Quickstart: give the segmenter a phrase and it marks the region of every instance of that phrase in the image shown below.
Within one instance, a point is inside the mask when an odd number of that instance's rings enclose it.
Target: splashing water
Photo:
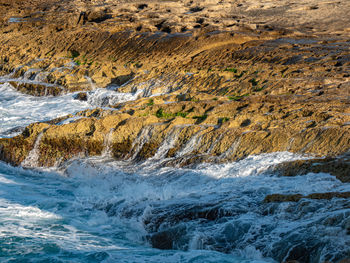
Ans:
[[[154,158],[142,163],[132,161],[116,162],[109,157],[112,132],[105,139],[105,151],[102,157],[70,160],[61,167],[49,170],[30,170],[19,167],[15,168],[0,162],[0,262],[7,262],[246,262],[280,262],[297,259],[301,262],[334,262],[350,256],[350,206],[345,199],[320,200],[302,199],[298,202],[263,203],[265,196],[269,194],[298,194],[307,195],[313,193],[350,191],[350,184],[342,183],[328,174],[310,174],[293,177],[278,177],[268,168],[278,163],[306,158],[286,152],[252,156],[238,162],[223,164],[203,164],[190,168],[163,167],[161,160],[173,145],[180,130],[174,129],[165,140]],[[5,84],[0,86],[0,136],[4,138],[6,130],[38,121],[46,120],[91,107],[96,104],[100,105],[105,92],[116,95],[115,100],[134,99],[135,94],[120,95],[109,91],[96,89],[88,93],[88,102],[73,100],[74,93],[56,97],[33,97],[21,94]],[[138,151],[152,131],[144,129],[135,143],[133,157],[137,157]],[[189,154],[201,138],[197,133],[182,149],[181,155]],[[32,153],[25,162],[23,166],[35,166],[35,145]],[[239,138],[226,153],[230,156],[239,142]]]
[[[219,262],[267,262],[263,259],[255,260],[245,260],[241,257],[229,255],[214,251],[194,250],[187,251],[177,250],[164,251],[151,248],[145,237],[147,233],[143,227],[142,218],[138,210],[125,217],[123,213],[111,215],[113,210],[107,211],[111,205],[116,209],[119,202],[121,210],[128,204],[139,203],[140,208],[147,210],[148,205],[152,205],[152,201],[160,200],[158,194],[152,192],[162,187],[153,184],[154,177],[150,174],[149,183],[144,174],[128,174],[124,169],[118,169],[117,163],[108,163],[108,168],[104,168],[104,160],[95,160],[78,160],[73,162],[66,168],[65,177],[53,171],[33,171],[14,168],[0,162],[0,245],[2,249],[0,253],[0,262],[12,262],[11,259],[23,260],[28,259],[36,261],[41,260],[55,260],[55,262]],[[121,164],[121,168],[127,168],[126,164]],[[164,187],[163,200],[166,195]]]
[[[25,159],[21,164],[22,167],[37,167],[38,165],[39,151],[39,147],[41,140],[43,136],[43,132],[41,132],[38,136],[36,140],[33,148]]]
[[[74,100],[73,95],[65,95],[57,97],[35,97],[23,94],[20,93],[13,89],[10,84],[4,83],[6,84],[0,85],[0,123],[1,121],[0,130],[0,137],[8,137],[19,132],[15,129],[21,127],[22,127],[34,122],[41,121],[45,121],[79,111],[90,107],[87,103]],[[14,129],[8,133],[7,131],[11,129]]]
[[[20,93],[14,89],[10,84],[6,83],[4,84],[0,84],[0,123],[0,137],[11,137],[21,132],[23,128],[31,123],[41,121],[47,121],[83,110],[98,107],[103,107],[120,102],[136,99],[140,92],[134,94],[124,93],[103,89],[98,89],[88,92],[88,101],[86,102],[74,99],[76,93],[73,93],[55,97],[35,97]]]
[[[33,171],[10,167],[0,162],[0,247],[5,248],[0,254],[1,260],[13,257],[25,259],[55,259],[61,262],[90,262],[174,262],[280,262],[297,253],[305,253],[304,262],[334,261],[349,254],[350,237],[346,233],[345,225],[349,223],[350,208],[345,199],[323,200],[302,200],[296,203],[262,203],[266,194],[277,193],[288,194],[298,193],[306,195],[315,192],[350,191],[350,184],[343,184],[328,174],[311,174],[294,177],[275,177],[268,169],[271,165],[301,157],[286,153],[276,153],[250,157],[239,162],[219,165],[207,164],[199,165],[193,169],[161,167],[156,162],[141,166],[131,162],[118,162],[100,158],[75,159],[56,171]]]
[[[112,155],[112,146],[111,148],[113,134],[114,130],[114,128],[111,128],[109,132],[106,136],[104,140],[104,148],[101,155],[103,156],[101,157],[111,157]]]

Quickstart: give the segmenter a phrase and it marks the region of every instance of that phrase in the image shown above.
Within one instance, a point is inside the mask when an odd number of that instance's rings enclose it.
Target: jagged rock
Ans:
[[[87,101],[88,97],[87,99],[87,93],[85,92],[79,92],[74,98],[81,101]]]
[[[153,234],[148,237],[152,246],[152,247],[160,249],[167,249],[167,250],[176,248],[176,245],[184,234],[185,233],[185,229],[180,227],[176,227],[165,231],[161,231]]]
[[[10,83],[14,88],[23,93],[35,96],[57,96],[62,94],[64,90],[60,87],[56,86],[49,86],[45,84],[29,83],[24,83],[11,81]]]
[[[272,168],[282,176],[290,176],[303,175],[311,172],[316,173],[328,173],[333,175],[337,177],[340,181],[345,182],[350,182],[350,157],[347,153],[346,155],[340,156],[336,158],[329,157],[325,158],[320,158],[308,160],[299,160],[290,162],[286,162],[278,165]]]
[[[163,147],[162,157],[174,157],[169,164],[184,165],[206,161],[221,162],[237,160],[252,154],[258,154],[279,151],[287,151],[320,155],[337,155],[346,153],[349,148],[349,141],[350,135],[348,127],[336,126],[326,129],[327,121],[317,123],[312,127],[306,128],[303,124],[323,110],[320,104],[304,107],[303,111],[312,111],[314,115],[304,117],[297,102],[289,106],[290,99],[285,100],[279,99],[279,106],[281,110],[265,115],[264,107],[268,109],[276,104],[269,104],[266,100],[257,102],[252,99],[246,99],[239,101],[208,100],[204,101],[184,101],[168,104],[151,104],[143,99],[118,105],[119,111],[111,112],[102,110],[88,111],[78,113],[82,118],[67,124],[59,125],[51,124],[43,133],[40,145],[39,165],[50,166],[77,156],[100,155],[103,150],[105,139],[111,132],[110,147],[115,158],[134,158],[139,161],[154,157],[160,148]],[[346,163],[339,162],[333,165],[325,165],[329,171],[333,170],[346,179]],[[309,169],[304,163],[301,168],[311,171],[316,171],[318,164]],[[287,174],[289,167],[295,167],[296,162],[282,168]],[[339,113],[333,112],[329,108],[328,113],[336,118]],[[16,156],[13,160],[21,160],[26,156]],[[15,137],[9,141],[18,141],[22,137]],[[248,120],[250,125],[241,125]],[[168,141],[172,142],[167,146],[163,145]],[[281,118],[287,114],[289,118]],[[4,142],[0,139],[0,146]],[[34,127],[42,124],[33,124]],[[279,170],[278,166],[273,169]]]
[[[272,195],[267,195],[264,200],[264,202],[268,203],[275,202],[296,202],[303,198],[305,198],[300,194],[289,195],[277,194],[270,194]]]
[[[264,200],[264,202],[268,203],[275,202],[297,202],[303,198],[312,199],[325,200],[329,200],[333,198],[350,198],[350,192],[330,192],[326,193],[315,193],[304,196],[300,194],[287,195],[285,194],[275,194],[267,195]]]
[[[30,151],[34,146],[36,140],[40,133],[42,133],[50,124],[40,123],[38,124],[33,124],[26,127],[22,134],[15,137],[17,139],[11,139],[5,138],[1,139],[0,152],[0,160],[4,161],[13,165],[18,165],[22,163],[28,155]]]
[[[102,111],[65,125],[48,124],[39,144],[39,165],[50,166],[78,155],[84,156],[101,154],[107,134],[113,129],[111,143],[112,155],[116,158],[133,158],[140,160],[154,157],[171,134],[175,133],[173,143],[161,156],[174,158],[168,164],[183,165],[205,161],[222,162],[244,158],[249,155],[278,151],[288,151],[319,156],[335,156],[349,151],[349,66],[347,33],[348,18],[346,12],[349,2],[338,2],[330,11],[326,3],[317,3],[319,14],[307,9],[301,12],[297,3],[286,13],[275,13],[275,7],[260,13],[260,5],[237,5],[231,1],[200,3],[195,1],[190,5],[185,1],[150,3],[137,2],[133,4],[110,1],[101,6],[94,1],[59,3],[52,5],[51,1],[33,0],[29,10],[26,2],[16,1],[0,11],[4,18],[0,28],[2,39],[0,49],[1,73],[23,78],[38,78],[50,84],[56,83],[60,87],[22,82],[13,83],[20,91],[35,95],[57,95],[63,92],[94,89],[112,84],[120,86],[118,92],[134,92],[138,89],[144,89],[143,95],[168,94],[110,106],[120,109],[118,114]],[[22,142],[30,149],[37,134],[0,141],[4,160],[18,165],[28,154],[27,148],[20,146]],[[9,22],[12,16],[20,17],[29,19],[18,23]],[[345,164],[334,164],[334,170],[348,171]],[[344,17],[338,24],[329,19],[333,15]],[[36,8],[44,8],[46,12],[31,12]],[[275,5],[286,9],[285,1]],[[312,30],[305,25],[311,23],[315,24]],[[179,34],[173,34],[182,28],[187,29]],[[236,12],[238,17],[232,18],[232,11]],[[133,31],[141,25],[140,31]],[[342,179],[346,175],[336,175]],[[36,75],[37,70],[44,74]]]
[[[112,79],[110,84],[115,84],[113,85],[121,86],[128,82],[133,78],[135,74],[134,73],[130,73],[130,74],[118,76],[118,77]]]
[[[108,10],[98,10],[94,11],[88,11],[86,14],[86,21],[91,22],[99,23],[111,18],[112,18],[112,15],[108,14],[107,11]]]

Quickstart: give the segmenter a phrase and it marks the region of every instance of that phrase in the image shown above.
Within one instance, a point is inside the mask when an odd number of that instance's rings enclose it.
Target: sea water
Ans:
[[[299,256],[303,262],[333,262],[350,256],[350,245],[349,226],[350,205],[346,199],[318,200],[303,199],[298,202],[263,203],[265,196],[269,194],[302,194],[350,191],[350,184],[344,184],[329,174],[310,174],[293,177],[277,177],[270,166],[286,161],[311,158],[284,152],[249,157],[241,161],[224,164],[202,164],[189,168],[163,167],[161,159],[156,158],[140,163],[112,160],[108,156],[74,159],[59,167],[48,169],[28,169],[10,166],[0,161],[0,262],[7,262],[281,262],[294,256]],[[34,122],[46,120],[96,106],[92,97],[101,95],[104,91],[89,94],[91,98],[86,102],[74,100],[74,94],[68,94],[57,97],[34,97],[18,93],[7,84],[0,85],[0,137],[14,136],[8,130]]]
[[[81,101],[76,99],[76,93],[71,93],[56,97],[52,96],[36,97],[20,93],[13,88],[9,83],[0,84],[0,137],[10,137],[19,133],[22,128],[34,122],[51,120],[55,118],[75,113],[79,111],[98,107],[103,108],[109,105],[136,99],[142,93],[142,89],[133,93],[120,93],[113,90],[98,88],[87,92],[87,101]]]

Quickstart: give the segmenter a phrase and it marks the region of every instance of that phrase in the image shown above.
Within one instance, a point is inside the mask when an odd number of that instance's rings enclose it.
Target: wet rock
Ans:
[[[134,158],[141,160],[152,158],[165,143],[171,130],[181,125],[182,129],[162,156],[172,158],[168,165],[189,165],[199,162],[222,162],[238,160],[250,155],[280,151],[284,151],[321,156],[336,156],[349,152],[349,92],[346,84],[349,80],[348,45],[346,28],[348,17],[344,12],[350,3],[344,1],[335,4],[331,11],[324,5],[318,4],[319,10],[326,11],[319,20],[319,15],[307,10],[301,15],[297,8],[285,13],[276,13],[267,8],[262,13],[260,5],[238,5],[224,0],[218,4],[180,1],[152,3],[120,3],[116,6],[109,2],[101,6],[92,1],[82,4],[77,2],[61,3],[55,2],[58,12],[51,8],[37,14],[28,9],[28,3],[19,1],[0,11],[6,22],[11,17],[18,17],[18,10],[28,13],[28,17],[44,19],[49,25],[40,22],[26,23],[2,23],[0,29],[3,42],[0,49],[1,72],[12,74],[12,78],[35,77],[30,72],[36,69],[43,71],[42,80],[59,86],[17,82],[13,84],[19,91],[38,96],[60,94],[64,91],[88,90],[109,85],[119,86],[118,92],[134,92],[142,89],[144,96],[167,94],[154,97],[152,104],[141,98],[132,102],[109,106],[118,108],[125,118],[108,124],[108,129],[102,124],[110,113],[105,111],[103,116],[89,115],[83,120],[89,128],[83,133],[70,131],[70,126],[63,125],[55,131],[54,125],[44,132],[41,152],[53,153],[44,164],[49,165],[59,160],[73,157],[63,147],[63,142],[70,143],[72,152],[84,156],[100,153],[104,138],[111,128],[116,128],[112,142],[114,158]],[[318,169],[326,172],[332,170],[343,181],[347,180],[347,163],[335,162]],[[305,18],[305,12],[310,13],[310,21],[317,21],[312,32],[298,19]],[[305,171],[316,171],[320,165],[305,164],[305,168],[296,169],[290,174],[299,174]],[[323,18],[331,13],[344,13],[344,22]],[[36,0],[31,3],[31,10],[41,9],[49,3]],[[12,150],[14,154],[25,155],[25,151]],[[276,7],[286,8],[285,2],[279,2]],[[186,33],[174,34],[182,28],[186,28]],[[101,102],[103,106],[110,104],[108,98]],[[18,138],[8,144],[16,147]],[[26,156],[16,156],[15,160],[22,160]],[[153,128],[151,134],[141,132]],[[86,100],[85,95],[81,94],[79,99]],[[139,32],[133,30],[141,25]],[[278,21],[278,28],[272,21]],[[232,9],[236,15],[232,18]],[[322,32],[321,38],[316,32]],[[286,174],[289,168],[283,168]]]
[[[295,234],[291,234],[283,237],[281,241],[275,244],[275,248],[272,250],[275,254],[274,258],[280,262],[312,262],[319,257],[320,252],[322,249],[323,245],[322,241],[314,240],[309,237],[304,237],[304,239],[299,235]]]
[[[111,78],[111,82],[110,85],[111,85],[115,84],[113,85],[121,86],[125,84],[131,80],[132,80],[135,74],[133,73],[129,73],[131,74],[123,75],[119,76],[112,79]]]
[[[0,138],[0,159],[15,166],[20,165],[25,159],[28,155],[31,149],[33,149],[36,140],[40,133],[41,133],[47,128],[49,124],[40,123],[40,124],[33,125],[33,124],[26,127],[21,135],[19,135],[11,139],[4,138]]]
[[[45,84],[29,83],[24,83],[11,81],[10,83],[14,88],[23,93],[28,94],[34,96],[57,96],[62,94],[64,90],[60,87],[56,86],[50,86]]]
[[[184,243],[181,239],[184,237],[186,232],[184,227],[174,227],[176,228],[169,229],[165,231],[158,232],[151,235],[148,238],[150,241],[153,248],[164,249],[177,249],[182,245],[180,244],[184,245]]]
[[[329,200],[333,198],[342,198],[346,199],[350,198],[350,192],[328,192],[326,193],[315,193],[304,196],[300,194],[289,195],[287,194],[275,194],[267,195],[264,200],[265,203],[278,202],[297,202],[303,198],[309,199],[322,200]]]
[[[309,262],[310,260],[310,252],[308,248],[302,245],[297,245],[290,250],[287,258],[285,262]]]
[[[264,202],[268,203],[273,202],[297,202],[304,197],[300,194],[291,195],[275,194],[270,194],[272,195],[267,195],[264,200]]]
[[[214,203],[186,203],[166,206],[156,207],[148,214],[143,217],[143,223],[147,231],[158,238],[159,237],[169,241],[169,238],[165,238],[168,234],[173,232],[178,233],[182,233],[180,238],[187,238],[183,232],[182,226],[188,223],[193,222],[209,223],[218,221],[227,218],[231,218],[240,213],[242,209],[237,207],[231,210],[223,208],[222,205],[223,200],[220,200]],[[180,243],[179,234],[176,238]],[[180,226],[181,231],[178,230]]]
[[[55,151],[66,151],[61,143],[56,144],[53,140],[66,140],[68,131],[70,140],[84,143],[77,148],[85,155],[95,153],[86,148],[89,144],[102,143],[104,137],[109,133],[110,129],[114,128],[112,145],[116,156],[127,158],[132,156],[138,160],[144,160],[153,157],[174,132],[178,130],[177,134],[172,138],[173,142],[164,153],[164,157],[172,157],[171,163],[182,166],[205,161],[219,162],[237,160],[252,154],[257,154],[278,151],[288,151],[304,153],[313,153],[322,155],[333,154],[342,154],[348,147],[350,133],[341,127],[333,127],[329,129],[323,129],[320,122],[314,127],[305,130],[303,124],[306,118],[314,117],[298,117],[299,112],[295,110],[294,117],[289,120],[276,118],[261,112],[260,107],[268,107],[266,102],[245,102],[246,107],[241,107],[242,102],[231,102],[223,103],[219,100],[203,101],[183,101],[157,105],[145,104],[147,100],[142,99],[132,102],[124,103],[118,106],[120,113],[110,116],[108,111],[99,110],[97,114],[83,115],[87,118],[74,121],[59,128],[52,126],[43,134],[50,132],[51,139],[46,143],[55,145]],[[94,127],[94,132],[81,133],[77,130],[70,130],[75,125],[83,125],[87,127]],[[336,165],[334,170],[344,174],[346,179],[346,162],[343,161]],[[48,155],[51,159],[47,164],[56,162],[59,154]],[[274,127],[262,129],[259,122],[269,126],[273,125]],[[163,99],[155,97],[154,101],[162,101],[167,96],[163,95]],[[308,171],[315,171],[317,165],[313,165]],[[218,127],[218,122],[223,119],[227,120]],[[251,123],[247,126],[241,123],[247,123],[248,119]],[[280,104],[289,102],[280,100]],[[277,171],[278,167],[270,168]],[[103,125],[108,122],[108,128]],[[278,114],[283,117],[283,112]],[[172,101],[176,101],[175,95]],[[71,152],[77,153],[77,149]],[[280,171],[288,171],[287,168]],[[101,152],[96,150],[95,154]],[[287,124],[291,126],[285,128]],[[329,165],[324,167],[333,167]]]
[[[350,182],[350,157],[347,153],[346,155],[336,157],[336,158],[332,157],[324,158],[319,158],[308,160],[301,160],[283,163],[276,166],[272,169],[278,172],[282,176],[292,176],[303,175],[311,172],[316,173],[328,173],[333,175],[343,182]]]
[[[4,132],[2,132],[2,134],[7,135],[15,134],[16,133],[20,133],[24,131],[25,127],[19,126],[17,127],[15,127],[8,130]]]
[[[86,101],[88,100],[87,93],[85,92],[79,92],[79,93],[75,95],[74,99],[82,101]]]

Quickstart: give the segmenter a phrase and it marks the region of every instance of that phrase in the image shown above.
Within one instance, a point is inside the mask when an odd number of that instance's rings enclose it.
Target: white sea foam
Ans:
[[[80,196],[84,196],[84,202],[93,204],[114,218],[138,225],[137,230],[147,221],[145,228],[158,229],[164,231],[178,227],[183,223],[175,221],[188,213],[195,213],[185,220],[188,229],[182,234],[191,238],[187,241],[181,241],[174,247],[197,249],[214,249],[233,246],[232,251],[236,256],[248,257],[252,260],[262,259],[267,256],[286,255],[287,251],[276,251],[276,247],[288,245],[289,239],[295,238],[295,243],[300,245],[305,238],[311,238],[315,243],[319,234],[328,237],[320,242],[327,244],[320,253],[324,260],[331,258],[334,253],[334,245],[326,240],[331,240],[339,245],[338,251],[347,251],[350,239],[345,233],[343,226],[350,212],[349,208],[344,209],[345,200],[335,199],[330,201],[322,200],[307,200],[296,203],[264,204],[263,200],[267,194],[300,194],[307,195],[313,193],[350,191],[350,185],[342,183],[334,177],[327,174],[310,174],[293,177],[276,177],[267,169],[272,165],[285,161],[307,158],[289,153],[275,153],[249,157],[239,162],[218,165],[203,164],[193,169],[174,169],[169,167],[161,168],[156,164],[152,166],[150,161],[146,166],[137,166],[123,162],[104,162],[95,158],[73,161],[67,169],[65,175],[81,180],[85,180],[86,184],[77,190]],[[193,218],[196,214],[209,213],[215,209],[232,214],[220,216],[212,223],[200,218]],[[330,225],[325,224],[327,218],[339,218]],[[157,226],[158,218],[162,218],[162,226]],[[341,238],[337,241],[333,241],[337,236]],[[96,194],[88,196],[92,191]],[[293,249],[290,242],[289,249]]]
[[[122,93],[112,90],[99,88],[88,92],[87,95],[89,105],[97,107],[103,107],[116,104],[137,99],[139,97],[141,97],[143,90],[138,90],[137,92],[133,93]]]
[[[88,92],[88,100],[87,102],[76,100],[74,98],[76,93],[63,95],[55,97],[35,97],[20,93],[13,88],[10,84],[6,83],[4,84],[0,84],[0,123],[0,137],[8,137],[13,136],[21,132],[21,127],[24,127],[31,123],[39,121],[47,121],[59,117],[75,113],[82,110],[91,108],[108,106],[108,105],[135,99],[140,95],[142,91],[137,92],[133,94],[125,93],[119,93],[115,91],[103,89],[98,89]]]
[[[85,102],[76,101],[71,94],[55,97],[35,97],[28,95],[22,94],[13,89],[10,84],[6,84],[0,85],[0,123],[1,121],[0,130],[0,136],[6,136],[4,133],[10,129],[25,126],[33,122],[49,120],[85,109],[90,106]],[[12,136],[11,132],[8,136]]]
[[[305,195],[317,192],[350,191],[350,185],[342,183],[328,174],[310,174],[293,177],[276,177],[268,170],[269,166],[285,161],[306,158],[290,153],[275,153],[249,157],[242,161],[220,165],[202,164],[193,169],[162,167],[150,161],[145,165],[138,165],[131,162],[118,162],[100,157],[73,160],[65,165],[62,176],[50,171],[37,172],[14,168],[0,164],[0,173],[5,183],[0,183],[0,205],[4,222],[0,229],[3,236],[17,236],[17,231],[21,231],[22,238],[32,236],[38,244],[44,242],[53,243],[63,251],[79,251],[84,254],[90,251],[107,252],[110,262],[120,257],[127,262],[133,258],[135,262],[153,261],[158,260],[165,262],[192,262],[194,255],[198,256],[197,262],[213,262],[214,255],[226,262],[272,262],[271,257],[279,261],[288,254],[288,249],[292,249],[293,243],[302,244],[305,239],[323,243],[323,248],[319,251],[320,259],[329,260],[334,255],[348,251],[350,239],[345,233],[344,225],[350,213],[350,208],[344,207],[346,200],[336,199],[330,201],[322,200],[307,200],[296,203],[264,204],[263,200],[266,195],[274,193],[289,194],[299,193]],[[189,252],[173,251],[167,253],[149,248],[147,236],[152,235],[158,231],[173,231],[181,228],[181,238],[174,241],[174,248],[189,249]],[[232,257],[215,252],[210,250],[228,251]],[[209,220],[206,216],[215,218]]]
[[[4,263],[8,258],[37,260],[50,259],[64,259],[69,252],[70,262],[79,262],[84,261],[88,258],[94,262],[153,262],[216,262],[243,262],[240,258],[212,251],[161,251],[150,248],[142,239],[146,232],[136,216],[127,221],[121,216],[110,217],[101,204],[116,201],[121,197],[116,188],[118,180],[121,185],[128,175],[121,170],[114,170],[114,176],[100,167],[98,160],[89,160],[93,167],[75,161],[68,167],[69,173],[74,173],[73,177],[63,177],[51,172],[38,172],[16,168],[0,163],[0,176],[6,184],[0,183],[0,246],[7,249],[0,254],[0,258]],[[146,189],[135,180],[134,185],[134,191]],[[133,194],[127,190],[120,194],[129,197]],[[245,260],[244,262],[267,262],[262,259],[257,261]],[[83,180],[83,173],[90,173]],[[127,203],[140,199],[126,200]],[[114,162],[112,167],[117,168]]]
[[[37,138],[34,145],[33,149],[29,152],[26,158],[21,164],[24,167],[36,167],[38,166],[39,154],[39,148],[40,144],[43,134],[44,133],[40,133]]]

